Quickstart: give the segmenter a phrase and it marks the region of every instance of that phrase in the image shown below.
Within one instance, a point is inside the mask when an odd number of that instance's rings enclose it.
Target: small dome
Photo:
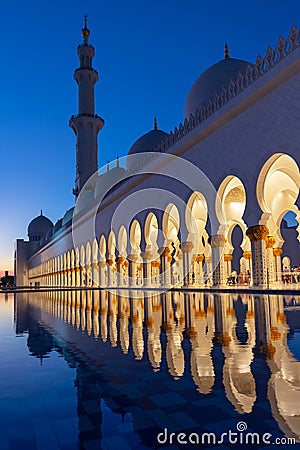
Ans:
[[[33,219],[28,226],[28,228],[27,233],[30,241],[39,241],[53,226],[53,224],[50,219],[42,215],[42,211],[41,210],[41,215]]]
[[[164,140],[168,135],[167,133],[161,130],[152,130],[142,136],[138,139],[135,142],[131,147],[128,153],[128,155],[136,154],[139,153],[150,152],[154,151],[154,148]]]
[[[245,75],[249,65],[253,67],[252,63],[242,60],[231,58],[228,57],[211,66],[199,76],[192,86],[186,99],[184,115],[188,119],[191,113],[194,115],[197,108],[200,110],[203,105],[207,105],[210,98],[213,102],[216,93],[220,94],[223,88],[228,88],[231,80],[236,81],[240,72],[243,75]]]
[[[125,171],[125,169],[121,167],[117,166],[100,175],[96,184],[95,193],[95,198],[97,198],[104,195],[104,196],[109,192],[111,188],[117,184],[120,180],[124,179]]]
[[[57,232],[58,230],[62,228],[62,223],[63,219],[62,218],[60,219],[55,223],[54,227],[53,234]]]
[[[157,128],[157,122],[154,118],[154,129],[143,135],[135,141],[128,152],[128,156],[137,154],[141,153],[154,152],[155,147],[163,141],[168,135],[167,133]],[[132,163],[129,162],[134,160],[131,158],[127,158],[126,164],[127,170],[131,170]]]
[[[72,221],[73,217],[74,207],[73,207],[66,211],[66,212],[62,219],[62,226],[63,226],[67,224],[71,221]]]

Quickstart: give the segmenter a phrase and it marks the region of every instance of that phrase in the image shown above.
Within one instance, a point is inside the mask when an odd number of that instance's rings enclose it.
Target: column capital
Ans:
[[[149,251],[143,251],[145,252],[141,252],[141,257],[142,255],[143,260],[148,261],[146,260],[151,260],[153,256],[153,252]]]
[[[138,258],[138,255],[136,254],[129,254],[127,257],[127,259],[133,262],[136,262]]]
[[[119,265],[123,264],[124,261],[124,257],[120,256],[119,255],[116,259],[116,264]]]
[[[266,248],[273,248],[274,245],[276,241],[274,237],[272,236],[267,236],[266,241]]]
[[[213,235],[209,237],[208,241],[209,245],[214,248],[219,247],[224,247],[226,242],[225,236],[220,234],[216,234],[218,235]]]
[[[224,261],[227,262],[232,261],[233,257],[233,255],[231,254],[224,254]]]
[[[204,255],[202,254],[198,254],[196,255],[195,256],[195,262],[203,262],[204,260]]]
[[[273,248],[273,255],[276,256],[281,256],[282,252],[283,252],[282,248],[278,247],[279,248]]]
[[[246,260],[250,260],[252,256],[251,252],[249,251],[245,251],[243,252],[243,256]]]
[[[188,253],[192,251],[194,247],[194,243],[190,241],[185,241],[187,242],[182,242],[180,245],[180,247],[183,253],[184,252],[188,252]]]
[[[169,247],[160,247],[159,249],[159,253],[161,257],[165,257],[169,256],[170,252],[170,251]]]
[[[152,261],[151,264],[152,267],[155,268],[160,268],[160,263],[157,259],[156,261]]]
[[[254,225],[256,226],[249,227],[246,232],[246,234],[250,239],[253,243],[254,242],[261,240],[266,240],[269,234],[269,230],[268,230],[267,226],[263,225]]]

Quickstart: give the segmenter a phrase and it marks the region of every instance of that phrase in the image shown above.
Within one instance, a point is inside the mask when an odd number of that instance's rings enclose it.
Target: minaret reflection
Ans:
[[[271,376],[268,385],[268,398],[270,402],[273,416],[281,429],[288,437],[294,437],[298,442],[300,434],[300,363],[294,356],[289,349],[287,341],[287,336],[289,329],[286,323],[286,318],[284,312],[283,296],[273,295],[268,296],[255,297],[257,311],[262,319],[258,325],[265,324],[265,339],[262,343],[267,355],[267,362],[271,371]]]
[[[255,381],[251,369],[251,364],[253,360],[253,352],[252,350],[255,345],[255,324],[251,298],[247,299],[248,306],[244,326],[248,335],[246,342],[242,344],[238,339],[236,333],[237,319],[233,303],[234,303],[233,296],[229,294],[215,295],[216,315],[217,326],[220,340],[222,345],[222,349],[225,359],[223,369],[223,382],[227,398],[239,413],[250,413],[256,400],[256,392]]]
[[[213,341],[215,330],[213,295],[208,293],[207,306],[205,311],[205,302],[204,293],[191,294],[190,302],[191,306],[190,311],[190,325],[187,331],[189,332],[192,349],[191,352],[191,371],[193,379],[200,393],[205,394],[211,392],[215,378],[213,363],[211,353],[213,346]]]

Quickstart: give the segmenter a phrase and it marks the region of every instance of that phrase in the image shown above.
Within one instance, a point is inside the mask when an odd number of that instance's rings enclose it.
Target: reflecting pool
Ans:
[[[288,446],[288,440],[299,442],[300,429],[300,297],[295,296],[190,292],[169,292],[144,296],[142,291],[122,291],[76,290],[56,292],[34,292],[19,294],[0,294],[0,418],[0,450],[142,449],[149,448],[196,448],[198,443],[201,448],[241,448],[250,443],[249,448],[266,448],[271,442],[281,443],[278,448]]]

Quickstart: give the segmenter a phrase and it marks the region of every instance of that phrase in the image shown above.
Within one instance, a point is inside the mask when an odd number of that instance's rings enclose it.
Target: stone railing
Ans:
[[[231,80],[227,88],[223,87],[222,91],[216,94],[214,99],[210,99],[206,105],[203,105],[201,109],[196,109],[195,113],[190,115],[190,117],[185,119],[184,124],[180,123],[179,128],[175,127],[174,131],[169,134],[162,142],[155,147],[154,151],[159,152],[163,152],[175,144],[181,139],[188,134],[200,124],[219,110],[226,104],[282,60],[289,54],[295,50],[300,44],[300,30],[293,24],[289,35],[286,41],[282,36],[279,37],[275,49],[268,47],[264,59],[258,54],[255,64],[249,64],[246,72],[243,76],[240,72],[235,81]]]

